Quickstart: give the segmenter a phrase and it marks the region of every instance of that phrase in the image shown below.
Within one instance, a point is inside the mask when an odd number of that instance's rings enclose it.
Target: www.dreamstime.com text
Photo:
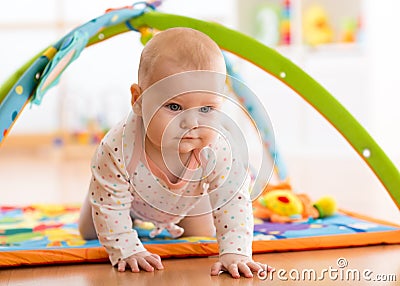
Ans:
[[[398,280],[396,274],[389,274],[375,273],[370,269],[353,269],[348,267],[348,262],[346,258],[339,258],[336,262],[336,266],[329,266],[326,268],[320,270],[308,269],[289,269],[291,270],[282,269],[262,270],[258,271],[257,276],[260,280],[267,280],[271,281],[275,280],[284,281],[356,281],[381,282],[394,282]]]

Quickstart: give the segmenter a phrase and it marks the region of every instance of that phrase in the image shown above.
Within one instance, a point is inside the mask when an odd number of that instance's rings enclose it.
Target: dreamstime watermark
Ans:
[[[397,274],[389,274],[375,273],[369,269],[365,269],[361,270],[348,267],[349,263],[346,258],[341,257],[337,259],[336,266],[330,266],[317,271],[317,270],[308,268],[300,269],[292,269],[288,270],[284,269],[273,269],[266,272],[267,266],[263,270],[258,271],[257,276],[260,280],[267,280],[271,281],[275,280],[284,281],[324,281],[328,280],[333,281],[348,281],[387,282],[393,282],[397,281]]]

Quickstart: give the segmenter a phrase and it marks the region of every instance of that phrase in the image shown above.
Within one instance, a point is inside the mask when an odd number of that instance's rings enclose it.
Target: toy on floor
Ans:
[[[283,223],[307,220],[310,218],[316,219],[333,215],[336,211],[336,201],[331,196],[325,196],[314,202],[313,202],[307,194],[297,194],[293,192],[290,185],[286,183],[283,183],[277,186],[268,186],[262,195],[258,199],[253,202],[253,208],[254,216],[261,219],[268,220],[272,222]]]

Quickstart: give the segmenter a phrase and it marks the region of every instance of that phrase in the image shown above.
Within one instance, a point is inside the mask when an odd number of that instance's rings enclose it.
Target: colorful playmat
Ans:
[[[79,206],[73,205],[33,205],[26,207],[0,207],[0,267],[8,267],[26,265],[33,265],[108,261],[107,254],[97,240],[84,241],[78,233],[77,224],[79,213]],[[254,253],[261,253],[281,251],[318,249],[383,244],[391,244],[400,243],[400,226],[348,213],[341,212],[333,216],[322,219],[311,220],[304,222],[279,224],[266,222],[256,219],[253,248]],[[163,257],[209,256],[217,254],[216,240],[211,237],[189,237],[178,239],[171,239],[166,232],[161,234],[154,239],[149,239],[150,225],[145,223],[136,227],[148,250],[156,253]]]

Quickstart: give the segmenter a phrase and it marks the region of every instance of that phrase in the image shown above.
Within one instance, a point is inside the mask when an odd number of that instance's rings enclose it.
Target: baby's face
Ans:
[[[161,151],[161,145],[164,150],[169,150],[173,152],[177,150],[179,154],[189,153],[195,149],[201,149],[212,143],[216,135],[216,131],[209,127],[216,120],[218,112],[222,103],[222,97],[215,94],[203,92],[190,92],[172,98],[165,102],[155,113],[148,125],[146,132],[148,142]]]

